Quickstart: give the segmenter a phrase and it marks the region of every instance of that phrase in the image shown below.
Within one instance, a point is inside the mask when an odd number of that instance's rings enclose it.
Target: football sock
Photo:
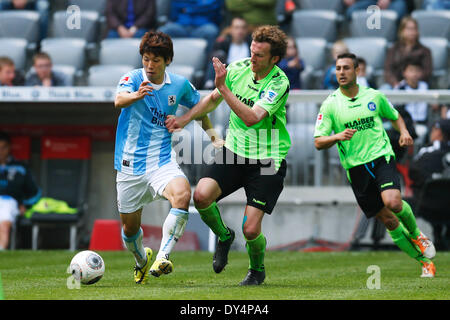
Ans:
[[[201,218],[205,223],[219,238],[222,242],[227,240],[230,236],[229,230],[223,221],[221,217],[219,209],[215,200],[209,207],[202,209],[197,208]]]
[[[252,240],[246,240],[246,248],[249,256],[250,262],[249,268],[255,270],[260,271],[264,271],[264,260],[266,244],[266,240],[263,234],[260,232],[259,236]]]
[[[123,229],[122,230],[122,238],[124,243],[128,250],[132,252],[135,258],[136,263],[138,267],[140,267],[144,266],[147,260],[146,253],[143,244],[142,240],[143,238],[143,231],[141,227],[138,232],[135,235],[128,237],[125,235]]]
[[[394,243],[404,252],[409,256],[414,259],[418,261],[424,261],[429,262],[430,260],[424,257],[418,249],[412,244],[410,240],[410,236],[408,232],[401,222],[396,229],[392,230],[387,230],[391,236]]]
[[[183,234],[189,217],[189,212],[183,209],[172,208],[167,216],[163,225],[162,232],[162,239],[160,248],[158,253],[156,259],[163,258],[167,259],[171,251],[176,243]]]
[[[410,206],[406,201],[402,200],[402,209],[399,213],[394,213],[400,220],[406,228],[408,231],[411,237],[415,239],[416,238],[420,235],[420,231],[417,226],[415,217]]]

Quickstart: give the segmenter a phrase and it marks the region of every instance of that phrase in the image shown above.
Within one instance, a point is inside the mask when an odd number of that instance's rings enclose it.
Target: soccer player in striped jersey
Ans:
[[[227,68],[216,56],[212,60],[216,75],[215,80],[216,89],[204,99],[206,102],[195,107],[179,118],[168,117],[166,124],[171,130],[184,126],[190,121],[214,109],[220,102],[225,101],[231,109],[228,132],[225,145],[212,164],[208,165],[202,179],[198,183],[194,195],[194,203],[203,220],[218,237],[217,247],[213,259],[213,268],[216,273],[221,273],[228,261],[228,254],[235,235],[234,231],[228,227],[222,219],[216,202],[243,187],[247,196],[242,227],[250,262],[247,275],[239,285],[261,285],[265,278],[265,269],[264,260],[266,248],[266,238],[262,232],[262,221],[265,213],[271,214],[281,192],[286,172],[286,156],[291,144],[290,138],[286,128],[286,103],[289,91],[289,80],[282,70],[276,65],[285,54],[287,46],[287,37],[277,26],[261,26],[252,33],[251,57],[233,62]]]
[[[188,211],[191,194],[189,182],[177,163],[171,144],[171,135],[164,123],[167,115],[175,115],[179,103],[191,109],[200,101],[200,94],[187,79],[179,75],[167,72],[166,68],[173,60],[173,43],[169,36],[161,32],[148,32],[142,38],[139,49],[142,56],[143,68],[130,71],[120,79],[115,100],[115,107],[121,109],[117,127],[114,162],[117,173],[116,180],[118,207],[123,227],[122,236],[125,245],[133,253],[136,263],[134,276],[136,283],[146,283],[149,273],[156,277],[172,272],[173,264],[169,259],[170,252],[183,233],[188,219]],[[162,227],[162,242],[155,261],[151,266],[152,250],[143,246],[143,233],[141,225],[142,206],[160,197],[168,199],[172,207]],[[204,128],[211,124],[207,117],[203,117]]]
[[[355,54],[346,53],[338,56],[336,63],[336,77],[340,87],[328,96],[321,106],[317,119],[314,136],[316,148],[320,150],[329,148],[336,144],[342,165],[347,171],[347,175],[358,204],[368,218],[375,217],[385,225],[395,244],[408,255],[422,264],[422,277],[435,277],[435,266],[431,260],[435,255],[435,248],[431,241],[418,229],[414,215],[408,203],[402,200],[400,189],[400,180],[395,164],[395,155],[386,132],[383,127],[382,118],[386,118],[390,120],[394,128],[400,132],[399,145],[405,147],[413,144],[413,140],[410,135],[401,116],[398,112],[381,92],[356,84],[358,63]]]

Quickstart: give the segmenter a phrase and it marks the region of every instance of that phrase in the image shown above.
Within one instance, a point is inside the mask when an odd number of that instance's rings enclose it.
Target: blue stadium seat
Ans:
[[[291,24],[291,34],[294,38],[309,37],[323,38],[330,43],[335,41],[337,36],[337,31],[338,15],[335,11],[329,10],[298,10],[293,13]]]
[[[343,39],[343,40],[349,49],[350,52],[365,59],[367,63],[367,65],[372,67],[375,76],[379,76],[383,74],[385,57],[387,48],[387,41],[385,38],[367,37],[357,37],[353,38],[347,38]]]
[[[11,11],[0,11],[0,38],[22,38],[28,41],[28,49],[32,50],[36,49],[40,36],[40,17],[39,13],[35,11],[25,10],[13,10]]]
[[[82,39],[64,38],[47,38],[41,41],[41,50],[49,54],[51,58],[54,65],[70,65],[74,67],[78,70],[83,70],[85,67],[85,57],[86,41]]]
[[[99,63],[103,65],[115,65],[122,64],[131,65],[137,68],[142,67],[142,58],[139,52],[140,39],[131,38],[125,39],[105,39],[100,42]]]
[[[28,44],[26,40],[22,38],[0,38],[0,56],[6,56],[12,59],[14,62],[16,69],[24,70],[26,66],[26,58],[27,44]]]

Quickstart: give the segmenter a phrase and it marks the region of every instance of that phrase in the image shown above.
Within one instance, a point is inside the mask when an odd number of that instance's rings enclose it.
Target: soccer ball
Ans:
[[[76,254],[70,262],[69,273],[71,273],[75,280],[87,285],[95,283],[99,281],[102,277],[104,273],[105,269],[105,265],[103,260],[101,256],[95,252],[90,250],[86,250]]]

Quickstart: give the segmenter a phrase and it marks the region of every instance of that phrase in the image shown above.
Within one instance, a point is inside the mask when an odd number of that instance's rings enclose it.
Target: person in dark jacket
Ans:
[[[108,0],[106,6],[106,15],[108,27],[108,33],[107,38],[141,38],[149,30],[156,28],[156,0]]]
[[[42,86],[46,87],[63,86],[69,86],[69,81],[66,75],[60,72],[54,71],[52,69],[52,64],[51,57],[47,53],[43,52],[37,52],[33,57],[33,65],[34,71],[30,72],[27,76],[25,82],[25,86]]]
[[[25,212],[27,206],[31,206],[39,200],[41,193],[39,188],[36,184],[30,171],[26,165],[14,159],[10,154],[11,146],[11,142],[10,137],[6,133],[0,132],[0,251],[8,248],[11,227],[15,220],[16,216]]]

